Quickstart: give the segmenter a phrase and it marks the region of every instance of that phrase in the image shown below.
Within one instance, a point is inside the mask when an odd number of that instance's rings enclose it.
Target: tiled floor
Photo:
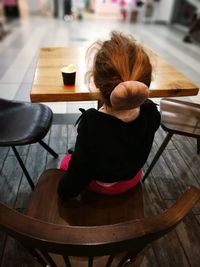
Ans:
[[[200,86],[200,44],[187,44],[181,41],[185,32],[179,28],[165,25],[147,24],[137,23],[139,24],[132,24],[128,22],[124,23],[117,18],[105,18],[102,20],[100,15],[96,16],[85,16],[82,21],[75,20],[70,22],[67,22],[61,19],[56,19],[48,17],[32,17],[24,18],[19,21],[10,24],[11,33],[0,43],[0,97],[11,99],[30,100],[29,95],[39,48],[43,46],[82,46],[87,47],[93,43],[96,39],[103,39],[107,37],[112,29],[132,34],[141,42],[152,49],[160,55]],[[96,102],[76,103],[49,103],[55,113],[77,112],[80,106],[85,108],[96,106]],[[200,95],[190,98],[192,101],[200,103]]]

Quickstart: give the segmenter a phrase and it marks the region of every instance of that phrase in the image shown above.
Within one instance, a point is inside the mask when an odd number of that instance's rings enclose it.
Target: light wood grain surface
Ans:
[[[55,48],[41,48],[30,95],[32,102],[52,102],[75,101],[80,101],[99,100],[99,94],[97,90],[90,85],[86,84],[84,77],[87,70],[86,65],[86,60],[85,56],[86,52],[86,48],[68,47],[59,47]],[[150,87],[150,97],[192,96],[197,94],[199,89],[192,81],[169,64],[157,55],[150,51],[148,51],[153,67],[153,78]],[[75,64],[77,68],[76,79],[75,86],[64,86],[60,69],[69,64]]]

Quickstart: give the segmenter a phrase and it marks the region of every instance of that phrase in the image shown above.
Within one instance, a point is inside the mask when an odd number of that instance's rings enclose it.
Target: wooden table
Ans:
[[[85,64],[86,60],[85,57],[86,49],[82,48],[72,48],[59,47],[55,48],[41,48],[35,74],[30,96],[32,102],[54,102],[77,101],[99,100],[99,93],[84,81],[84,76],[87,69]],[[199,88],[194,83],[168,63],[157,55],[156,55],[149,51],[149,55],[154,68],[153,75],[153,79],[150,86],[150,97],[163,97],[186,96],[197,95]],[[60,69],[62,67],[74,63],[77,67],[77,73],[75,86],[64,86]],[[91,87],[89,92],[89,86]]]

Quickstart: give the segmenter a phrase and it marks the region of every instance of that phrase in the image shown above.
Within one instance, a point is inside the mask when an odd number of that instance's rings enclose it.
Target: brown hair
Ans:
[[[128,36],[121,33],[116,32],[112,32],[110,40],[102,42],[97,41],[90,47],[89,47],[87,55],[89,57],[95,49],[97,50],[94,58],[93,65],[86,75],[86,79],[91,80],[89,79],[93,78],[95,85],[100,91],[102,98],[102,100],[105,104],[110,105],[110,95],[114,88],[121,82],[133,80],[142,82],[149,87],[151,81],[152,67],[148,56],[144,49],[132,36]]]

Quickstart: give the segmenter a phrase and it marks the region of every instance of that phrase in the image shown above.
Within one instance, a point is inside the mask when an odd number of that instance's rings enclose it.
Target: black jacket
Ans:
[[[147,100],[141,107],[139,116],[134,121],[126,123],[117,118],[94,109],[90,109],[82,113],[78,126],[78,133],[74,151],[67,171],[59,183],[58,192],[61,199],[65,201],[70,198],[77,196],[93,179],[104,182],[113,182],[125,180],[128,180],[134,177],[143,166],[146,161],[151,149],[154,137],[154,135],[160,124],[160,114],[156,106],[151,100]]]

